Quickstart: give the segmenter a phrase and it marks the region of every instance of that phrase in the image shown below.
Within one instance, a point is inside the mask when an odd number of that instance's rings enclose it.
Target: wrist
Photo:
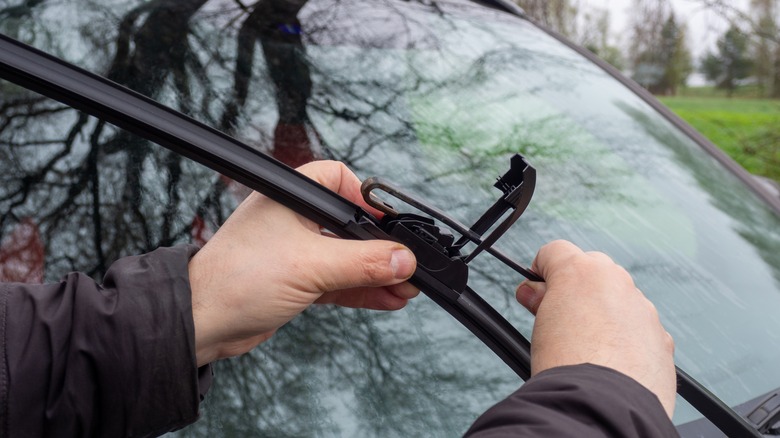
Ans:
[[[196,360],[198,368],[219,359],[219,350],[214,321],[209,311],[210,301],[207,297],[207,289],[208,267],[202,264],[203,250],[190,259],[188,267],[191,292],[195,347]]]
[[[220,359],[218,343],[211,339],[210,332],[201,314],[193,308],[193,313],[195,340],[195,351],[197,367],[201,367]]]

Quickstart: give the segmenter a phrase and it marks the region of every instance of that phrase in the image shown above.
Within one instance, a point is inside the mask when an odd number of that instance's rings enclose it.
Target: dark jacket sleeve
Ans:
[[[196,421],[201,396],[210,384],[210,368],[197,369],[194,345],[194,332],[188,274],[188,262],[196,247],[162,248],[145,255],[120,259],[109,268],[101,286],[84,274],[70,273],[61,283],[45,285],[0,284],[0,390],[0,436],[24,437],[57,436],[80,437],[110,437],[158,435]]]
[[[527,437],[678,437],[677,431],[667,416],[658,398],[646,388],[628,376],[608,368],[588,364],[552,368],[531,378],[517,391],[485,412],[470,428],[465,436],[473,438]]]

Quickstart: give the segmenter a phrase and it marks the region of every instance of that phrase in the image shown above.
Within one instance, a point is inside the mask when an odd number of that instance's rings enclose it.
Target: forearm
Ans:
[[[472,438],[575,436],[582,437],[674,437],[678,435],[657,397],[638,382],[616,371],[593,365],[576,365],[550,369],[535,376],[513,394],[490,409],[478,419],[465,435]]]
[[[123,258],[111,266],[101,286],[82,274],[71,274],[61,283],[49,285],[2,285],[5,339],[3,347],[6,358],[8,383],[5,391],[0,389],[8,414],[6,427],[20,436],[146,436],[177,428],[196,420],[199,402],[198,371],[195,365],[194,336],[187,265],[194,248],[159,249],[144,256]]]

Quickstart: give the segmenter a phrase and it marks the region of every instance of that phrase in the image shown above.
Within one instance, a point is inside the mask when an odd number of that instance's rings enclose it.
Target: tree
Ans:
[[[570,0],[516,0],[517,4],[522,7],[529,17],[542,24],[569,38],[574,38],[577,33],[577,22],[578,8],[574,6]]]
[[[625,68],[625,61],[622,52],[617,46],[610,44],[610,17],[609,10],[605,9],[593,9],[585,12],[582,31],[578,39],[579,43],[599,57],[619,69]]]
[[[709,52],[704,55],[700,62],[699,71],[704,75],[706,79],[713,82],[717,82],[722,75],[724,68],[719,57],[715,53]]]
[[[745,10],[736,2],[724,0],[697,0],[702,6],[716,13],[733,25],[739,28],[748,37],[750,57],[753,63],[752,74],[754,75],[760,96],[767,97],[780,98],[780,27],[778,27],[778,14],[780,10],[778,6],[778,0],[751,0],[749,4],[749,10]],[[720,74],[717,70],[717,54],[707,54],[702,58],[700,68],[702,72],[710,71],[713,75],[711,80],[718,83]]]
[[[738,85],[738,81],[748,77],[752,71],[753,63],[749,56],[748,49],[748,37],[736,25],[732,25],[717,42],[718,53],[708,52],[702,61],[701,70],[708,80],[715,82],[716,87],[727,90],[728,95],[731,96]]]
[[[675,94],[679,85],[683,85],[693,69],[690,52],[687,47],[685,27],[677,23],[674,13],[667,1],[635,0],[634,7],[637,12],[632,25],[632,38],[629,50],[630,60],[634,79],[654,94]]]
[[[686,34],[684,26],[677,25],[674,14],[670,13],[661,31],[660,52],[660,60],[664,67],[664,72],[660,80],[651,91],[662,94],[676,95],[678,86],[684,85],[693,68],[691,55],[686,43]]]
[[[635,12],[631,25],[629,52],[629,61],[633,79],[643,86],[648,89],[660,80],[664,70],[659,58],[658,42],[663,25],[664,17],[668,14],[670,7],[666,1],[643,0],[634,0],[632,8]]]
[[[625,68],[625,60],[620,48],[610,43],[610,18],[608,9],[582,9],[570,0],[516,0],[530,18],[537,22],[546,26],[583,46],[605,61],[620,69]]]
[[[751,0],[751,20],[753,24],[753,36],[750,47],[754,65],[753,73],[756,79],[760,95],[766,97],[780,97],[780,72],[777,65],[780,61],[780,46],[777,41],[778,29],[775,17],[777,12],[777,0]]]

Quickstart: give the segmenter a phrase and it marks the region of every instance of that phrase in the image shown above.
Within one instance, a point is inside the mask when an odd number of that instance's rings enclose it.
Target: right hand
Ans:
[[[570,242],[556,241],[541,247],[531,268],[544,278],[545,282],[524,281],[517,290],[517,300],[536,316],[533,332],[532,353],[532,376],[553,367],[589,363],[614,369],[636,380],[656,395],[671,419],[674,410],[676,387],[676,377],[673,359],[674,345],[673,339],[661,324],[656,308],[636,287],[630,275],[603,253],[583,251]]]
[[[195,331],[196,357],[198,366],[223,358],[243,354],[269,338],[281,327],[314,303],[380,310],[396,310],[404,307],[410,299],[418,295],[420,290],[405,281],[415,272],[416,262],[413,252],[397,242],[378,240],[361,241],[334,238],[323,233],[320,226],[261,194],[253,193],[234,211],[222,227],[190,261],[189,270]],[[331,161],[317,161],[298,168],[300,172],[371,212],[360,193],[360,180],[343,164]]]

